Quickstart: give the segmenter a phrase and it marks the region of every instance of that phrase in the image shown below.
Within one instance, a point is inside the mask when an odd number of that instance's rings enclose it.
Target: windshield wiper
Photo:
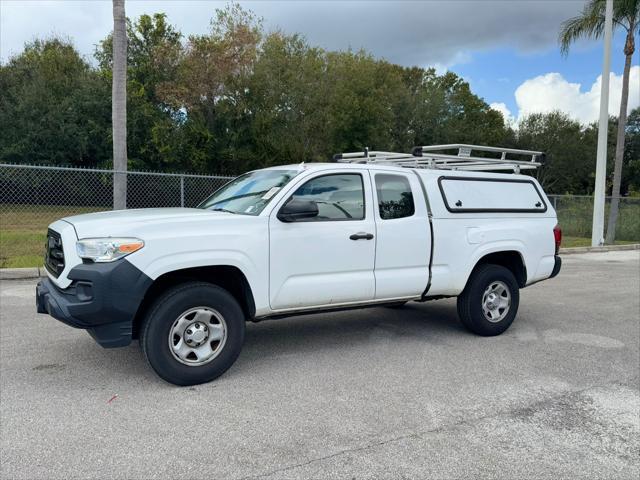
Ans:
[[[233,211],[223,208],[222,208],[216,207],[218,208],[209,209],[212,211],[216,211],[230,213],[235,214],[238,212]]]
[[[230,197],[215,202],[211,205],[216,205],[222,203],[235,200],[237,199],[250,197],[260,195],[266,194],[268,190],[262,190],[264,191],[254,192],[248,193]]]

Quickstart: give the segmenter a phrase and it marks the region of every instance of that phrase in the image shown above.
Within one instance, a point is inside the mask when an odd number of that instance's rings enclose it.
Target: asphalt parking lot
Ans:
[[[462,478],[638,478],[640,471],[640,255],[638,250],[565,256],[560,277],[522,290],[520,314],[509,331],[497,338],[480,338],[467,333],[457,322],[453,299],[412,305],[399,310],[380,308],[249,324],[244,352],[230,371],[214,383],[181,389],[162,382],[147,366],[137,344],[123,349],[103,350],[87,335],[34,312],[34,281],[4,281],[0,289],[0,457],[2,478]]]

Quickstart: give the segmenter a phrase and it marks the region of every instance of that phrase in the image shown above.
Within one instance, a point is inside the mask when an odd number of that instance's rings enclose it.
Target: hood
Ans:
[[[148,209],[138,209],[109,211],[78,215],[64,218],[63,220],[73,225],[79,239],[106,236],[129,236],[134,237],[145,231],[161,228],[181,228],[181,225],[191,224],[195,221],[231,220],[235,217],[247,218],[249,216],[192,208],[152,208]]]

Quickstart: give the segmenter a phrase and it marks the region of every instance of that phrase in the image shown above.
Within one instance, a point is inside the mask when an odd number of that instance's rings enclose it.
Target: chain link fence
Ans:
[[[110,170],[41,166],[0,164],[0,268],[33,266],[40,265],[47,226],[59,218],[72,215],[113,209],[113,176],[124,174]],[[127,181],[127,208],[174,207],[195,207],[217,189],[229,181],[232,177],[131,171],[126,173]]]
[[[594,200],[592,196],[572,195],[547,195],[557,213],[560,226],[565,236],[591,239]],[[619,203],[619,214],[616,227],[616,241],[629,242],[640,242],[640,198],[622,197]],[[605,197],[605,228],[609,212],[611,197]]]
[[[113,204],[113,175],[127,175],[127,208],[176,207],[193,207],[197,205],[215,190],[229,181],[231,177],[130,171],[125,173],[108,170],[41,166],[0,164],[0,203],[5,209],[10,205],[34,206],[39,205],[76,207],[83,211],[90,207],[96,210],[111,209]]]
[[[0,268],[37,266],[41,264],[42,253],[47,226],[54,221],[65,216],[111,209],[113,204],[113,178],[120,173],[108,170],[20,165],[0,165]],[[127,208],[172,207],[195,207],[215,190],[229,181],[232,177],[144,172],[127,172]],[[550,200],[558,214],[559,222],[566,237],[578,237],[585,240],[591,237],[593,198],[588,196],[549,195]],[[640,242],[640,198],[621,198],[616,241]],[[607,198],[607,212],[611,198]]]

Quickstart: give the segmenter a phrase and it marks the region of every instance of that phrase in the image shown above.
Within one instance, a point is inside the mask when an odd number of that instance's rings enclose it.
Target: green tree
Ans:
[[[495,145],[501,145],[507,137],[508,130],[500,113],[490,108],[484,100],[473,94],[468,83],[451,71],[439,76],[433,68],[425,70],[413,68],[404,70],[404,84],[408,97],[397,116],[407,129],[407,139],[403,151],[415,145],[421,145],[451,143],[465,143]]]
[[[129,84],[143,90],[146,98],[152,102],[161,105],[162,101],[157,91],[165,83],[173,80],[182,54],[181,42],[182,34],[167,22],[166,13],[156,13],[152,15],[143,14],[133,22],[127,18],[126,22],[127,40],[127,74]],[[95,56],[98,61],[100,69],[105,72],[111,72],[113,60],[113,33],[101,41],[95,52]]]
[[[640,196],[640,107],[637,107],[629,114],[626,129],[625,155],[624,159],[625,167],[625,174],[622,180],[622,191],[630,195],[636,196]]]
[[[182,53],[181,33],[167,23],[165,14],[157,13],[153,15],[142,15],[135,21],[127,20],[127,136],[128,164],[134,168],[163,170],[180,169],[186,166],[176,156],[176,125],[181,113],[173,110],[163,99],[162,89],[175,80]],[[112,75],[113,47],[113,35],[109,34],[99,45],[95,53],[102,76],[110,80]]]
[[[570,118],[567,114],[558,111],[549,113],[537,113],[529,115],[520,122],[517,131],[517,144],[519,148],[544,151],[549,157],[548,165],[536,171],[536,176],[547,191],[560,194],[571,193],[585,193],[592,189],[593,175],[595,164],[595,151],[594,136],[577,121]]]
[[[49,164],[54,165],[94,166],[107,161],[111,156],[109,140],[110,117],[108,84],[101,79],[68,41],[57,38],[51,38],[27,43],[23,52],[9,59],[5,65],[0,66],[0,161],[11,163]]]
[[[163,87],[162,98],[175,111],[184,112],[181,128],[194,168],[201,171],[208,169],[212,159],[216,160],[219,171],[239,171],[248,154],[250,141],[250,122],[251,114],[246,105],[247,87],[257,56],[262,33],[260,20],[235,3],[221,10],[216,10],[216,16],[211,22],[210,33],[202,35],[193,35],[188,38],[177,72],[175,81],[169,83]]]
[[[329,146],[333,152],[356,151],[368,147],[378,150],[389,150],[393,142],[391,126],[394,122],[394,114],[395,92],[402,86],[401,78],[396,69],[386,62],[376,60],[365,51],[357,52],[327,52],[326,57],[326,71],[324,81],[328,82],[327,128],[329,136]]]
[[[330,89],[325,77],[326,61],[325,52],[318,48],[312,48],[300,35],[286,35],[281,32],[275,32],[266,36],[262,45],[249,82],[247,98],[251,124],[251,145],[256,158],[255,166],[268,165],[279,162],[292,163],[327,159],[330,135],[326,126],[328,122],[328,98]]]
[[[625,64],[623,72],[623,82],[616,140],[614,176],[613,177],[612,201],[609,216],[606,237],[606,243],[613,243],[615,238],[616,222],[617,222],[624,151],[625,133],[628,103],[630,69],[633,55],[635,51],[635,40],[640,22],[640,0],[614,0],[613,5],[613,21],[616,28],[620,27],[627,33],[623,52],[625,56]],[[578,39],[586,37],[597,38],[603,35],[604,29],[606,0],[589,0],[585,5],[581,14],[566,21],[562,25],[559,37],[562,53],[567,54],[571,44]]]
[[[277,164],[328,160],[336,152],[370,149],[408,151],[413,145],[465,142],[483,144],[499,144],[513,140],[514,132],[505,126],[502,117],[471,91],[468,83],[453,73],[437,75],[434,69],[406,68],[376,58],[364,51],[330,52],[311,45],[300,35],[278,32],[264,33],[260,20],[236,4],[215,12],[209,33],[191,36],[183,42],[180,32],[168,23],[164,14],[144,15],[127,23],[127,152],[129,168],[231,173]],[[103,107],[86,110],[74,106],[74,119],[81,130],[96,124],[103,128],[90,130],[97,139],[85,143],[88,149],[102,148],[102,154],[90,155],[92,163],[106,163],[109,159],[109,86],[113,77],[113,35],[108,35],[95,51],[98,67],[93,69],[80,59],[75,69],[68,69],[55,80],[74,85],[74,96],[62,95],[49,101],[55,106],[78,101],[80,106],[98,104]],[[11,101],[3,89],[1,100],[6,107],[0,114],[6,124],[17,114],[13,102],[21,106],[19,88],[36,88],[27,75],[20,77],[6,65],[0,77],[13,85]],[[42,136],[61,122],[55,119],[33,128]],[[20,123],[10,138],[22,139],[25,126]],[[47,108],[29,104],[34,117]],[[73,142],[67,142],[59,147],[62,152]]]

